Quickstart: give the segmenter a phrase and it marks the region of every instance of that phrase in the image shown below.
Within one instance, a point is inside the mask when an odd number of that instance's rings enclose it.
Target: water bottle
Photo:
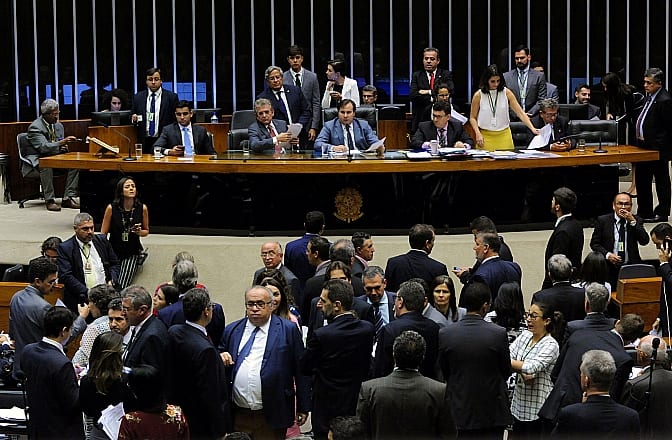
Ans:
[[[210,122],[214,124],[219,122],[216,112],[213,112],[212,116],[210,120]]]

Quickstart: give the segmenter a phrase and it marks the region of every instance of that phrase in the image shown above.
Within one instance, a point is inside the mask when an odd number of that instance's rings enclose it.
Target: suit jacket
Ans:
[[[288,286],[290,287],[291,291],[290,293],[294,294],[294,292],[301,292],[300,284],[298,279],[285,265],[281,265],[279,270],[284,276]],[[265,266],[255,271],[253,278],[253,285],[256,279],[266,270]]]
[[[367,302],[365,294],[362,296],[355,296],[353,300],[352,310],[357,318],[370,322],[375,326],[375,321],[374,308]],[[308,329],[308,336],[318,329],[324,327],[324,316],[321,308],[316,307],[319,297],[316,297],[311,300],[309,316],[307,323]]]
[[[312,422],[314,433],[325,433],[329,432],[329,423],[334,417],[355,415],[358,395],[362,383],[367,377],[369,369],[371,353],[375,334],[374,325],[369,322],[358,319],[351,314],[345,314],[334,318],[329,325],[315,330],[308,339],[306,350],[301,360],[301,370],[304,375],[313,375],[313,393]]]
[[[356,106],[360,106],[360,99],[358,85],[356,80],[351,78],[345,77],[345,79],[341,93],[342,99],[351,99],[355,102]],[[331,103],[331,99],[330,92],[333,91],[333,81],[328,81],[326,85],[321,104],[323,109],[329,108]]]
[[[660,89],[655,99],[650,105],[642,124],[644,139],[641,144],[644,148],[658,150],[660,153],[660,159],[668,161],[672,159],[672,150],[669,148],[672,143],[672,95],[665,89]]]
[[[285,246],[284,259],[284,264],[299,280],[301,289],[303,289],[308,279],[315,275],[315,267],[309,264],[306,254],[307,245],[311,238],[318,234],[305,233],[302,237],[287,243]],[[299,298],[295,297],[297,304],[302,304]]]
[[[179,324],[169,328],[168,333],[170,337],[172,352],[172,362],[176,371],[188,373],[180,375],[180,379],[174,382],[175,394],[174,402],[180,405],[189,421],[190,435],[194,438],[219,438],[231,431],[230,420],[230,403],[228,393],[228,389],[224,365],[216,348],[203,332],[188,324]]]
[[[439,331],[439,356],[438,361],[447,385],[447,399],[450,403],[454,421],[458,430],[484,429],[509,425],[511,417],[506,381],[510,375],[510,357],[506,329],[495,324],[484,321],[480,316],[466,315],[463,319]]]
[[[225,317],[222,305],[217,303],[212,303],[212,320],[206,327],[209,337],[215,347],[219,346],[225,327]],[[183,296],[180,296],[178,301],[159,310],[158,317],[168,329],[176,325],[186,323],[183,310]]]
[[[430,89],[429,79],[425,70],[413,72],[410,84],[409,98],[413,105],[413,111],[411,129],[411,133],[414,133],[421,121],[423,110],[432,102],[430,94],[420,94],[419,90],[426,90]],[[434,83],[434,88],[443,83],[447,84],[451,94],[454,93],[455,86],[452,77],[452,72],[448,70],[438,67],[435,72]]]
[[[482,281],[490,287],[491,294],[493,302],[497,296],[500,286],[506,282],[516,282],[521,285],[522,271],[520,267],[517,263],[503,260],[499,257],[495,257],[481,263],[471,277],[470,282],[478,281]]]
[[[315,141],[314,149],[321,154],[323,145],[330,148],[336,145],[347,145],[342,125],[337,117],[325,123]],[[357,149],[361,151],[367,150],[371,144],[380,141],[369,125],[366,120],[354,118],[352,125],[352,132],[353,140]]]
[[[626,406],[633,409],[639,413],[641,431],[643,438],[655,438],[662,439],[667,437],[672,430],[672,421],[668,416],[672,410],[672,401],[669,397],[672,392],[672,372],[657,366],[651,379],[651,395],[647,402],[646,392],[648,391],[651,372],[650,368],[640,375],[626,383],[622,397],[620,401]]]
[[[469,135],[463,128],[463,125],[459,122],[455,120],[449,120],[445,135],[446,137],[446,143],[445,147],[453,147],[458,140],[473,147],[474,147],[474,142]],[[417,149],[422,148],[423,143],[432,140],[438,140],[436,127],[432,121],[427,121],[425,122],[420,122],[412,138],[411,147]]]
[[[613,438],[624,439],[640,439],[639,415],[632,409],[617,403],[609,396],[592,395],[588,397],[585,403],[577,403],[563,408],[560,412],[557,425],[551,434],[555,438],[578,439],[609,439]]]
[[[374,440],[396,438],[421,439],[454,438],[455,429],[446,395],[446,384],[422,376],[419,372],[407,370],[396,370],[387,376],[367,381],[362,384],[357,405],[357,415],[366,427],[368,432],[368,437]]]
[[[583,320],[586,315],[585,310],[585,290],[571,285],[569,281],[560,281],[547,288],[533,294],[532,303],[539,302],[543,303],[549,306],[551,310],[562,312],[566,322],[577,320]]]
[[[266,150],[273,151],[275,146],[269,131],[266,126],[257,121],[256,121],[248,127],[248,138],[250,143],[250,147],[254,153],[261,153]],[[277,119],[273,119],[272,123],[276,131],[276,135],[287,132],[288,128],[287,123],[283,120]]]
[[[311,109],[311,120],[310,125],[305,128],[318,130],[321,123],[320,89],[317,74],[304,68],[302,70],[301,90]],[[286,84],[295,85],[295,73],[290,70],[283,72],[283,82]]]
[[[539,112],[538,100],[539,101],[547,97],[547,91],[546,82],[544,74],[529,67],[527,76],[525,106],[523,109],[526,113],[534,115]],[[511,90],[522,107],[520,95],[520,85],[518,77],[518,69],[515,68],[503,74],[505,82],[507,88]],[[519,121],[518,116],[510,109],[510,119],[513,121]]]
[[[398,317],[383,327],[377,344],[374,365],[374,377],[380,377],[385,376],[391,373],[394,367],[393,353],[393,344],[396,337],[407,330],[413,330],[419,333],[425,339],[426,345],[426,349],[425,356],[420,366],[419,371],[423,376],[432,378],[436,377],[436,366],[438,343],[438,335],[440,327],[437,323],[428,318],[424,317],[420,311],[410,311]]]
[[[661,289],[659,310],[660,326],[659,330],[662,335],[669,335],[668,320],[672,321],[672,316],[669,316],[668,304],[672,304],[672,266],[668,263],[666,263],[658,266],[657,271],[658,273],[663,279],[664,284],[662,289]]]
[[[581,265],[584,240],[583,230],[579,222],[572,215],[563,219],[554,230],[549,238],[545,251],[543,268],[545,268],[550,257],[556,254],[562,254],[569,258],[575,271],[579,269]],[[547,288],[552,286],[552,282],[546,269],[544,269],[545,277],[542,288]]]
[[[302,132],[306,132],[310,127],[312,117],[311,108],[309,103],[304,96],[303,92],[296,86],[288,84],[283,84],[284,94],[289,108],[286,110],[290,113],[293,123],[301,123],[303,127]],[[276,94],[267,86],[256,98],[265,98],[271,101],[274,112],[274,117],[289,123],[289,118],[285,110],[282,110]]]
[[[412,249],[408,253],[393,257],[388,259],[385,271],[387,283],[387,289],[393,292],[397,291],[401,283],[415,277],[421,278],[430,284],[437,275],[448,275],[446,265],[429,257],[427,253],[421,250],[416,250]]]
[[[49,139],[49,131],[47,122],[41,117],[32,122],[29,127],[27,138],[29,142],[22,148],[21,153],[23,157],[30,161],[34,168],[39,166],[39,157],[55,155],[60,153],[60,147],[57,141],[52,143]],[[54,124],[54,132],[58,140],[64,138],[64,127],[59,121]],[[30,170],[22,170],[24,177]]]
[[[70,310],[77,311],[77,304],[88,302],[87,289],[85,282],[84,270],[81,257],[81,251],[75,235],[60,244],[58,248],[58,252],[59,282],[64,285],[63,301]],[[116,286],[120,268],[118,259],[106,237],[100,234],[95,234],[91,242],[96,249],[100,257],[105,270],[105,276],[106,282],[111,282]]]
[[[500,244],[499,256],[501,260],[509,261],[513,262],[513,256],[510,248],[504,241],[504,237],[499,234]],[[467,284],[473,275],[477,270],[481,263],[477,260],[469,271],[465,271],[458,277],[463,284]]]
[[[159,120],[157,121],[156,130],[157,136],[160,135],[164,127],[176,122],[175,111],[175,107],[178,101],[178,95],[164,88],[162,88],[161,95],[161,103],[159,111]],[[137,123],[137,138],[138,142],[143,142],[146,136],[147,128],[147,123],[146,113],[148,96],[150,95],[148,89],[144,89],[136,94],[133,98],[132,109],[133,114],[142,115],[142,121]]]
[[[319,297],[325,280],[325,274],[319,274],[321,275],[316,275],[307,280],[302,293],[302,304],[299,306],[301,314],[302,322],[309,322],[311,311],[312,310],[311,303],[313,299]],[[351,281],[354,292],[354,296],[357,297],[365,295],[362,279],[354,276]]]
[[[600,107],[597,106],[589,103],[588,106],[588,119],[592,119],[596,118],[598,119],[602,119],[601,111]]]
[[[564,116],[558,115],[556,120],[553,126],[553,134],[552,138],[549,138],[549,146],[557,140],[569,135],[568,126],[569,121]],[[537,128],[540,129],[546,125],[542,118],[538,114],[530,118],[532,125]],[[528,144],[533,139],[534,135],[528,130],[529,134],[528,140]]]
[[[546,97],[548,98],[552,98],[559,102],[560,99],[557,85],[547,82],[546,83],[547,93]]]
[[[263,413],[268,424],[275,429],[286,429],[294,423],[295,417],[295,411],[308,413],[310,409],[310,389],[309,378],[301,374],[299,368],[299,363],[304,351],[301,334],[296,324],[272,314],[266,343],[266,347],[260,371],[263,401]],[[247,323],[247,317],[226,326],[221,344],[218,348],[220,353],[226,351],[230,354],[235,365],[242,337]],[[230,396],[233,383],[232,373],[234,367],[226,367]]]
[[[30,422],[28,426],[30,437],[34,439],[84,438],[81,409],[79,403],[79,387],[73,366],[69,359],[56,347],[43,341],[27,345],[22,354],[23,369],[27,379],[26,385],[27,401],[30,408]]]
[[[161,135],[154,144],[155,147],[161,147],[161,151],[165,154],[164,150],[173,148],[174,146],[183,145],[182,132],[182,127],[176,122],[167,126],[161,131]],[[192,132],[194,153],[208,155],[215,154],[211,139],[204,127],[192,123],[191,126]]]

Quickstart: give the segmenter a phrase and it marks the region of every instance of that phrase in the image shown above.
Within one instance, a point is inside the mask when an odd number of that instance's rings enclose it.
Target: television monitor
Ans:
[[[202,108],[204,109],[198,108],[200,109],[193,109],[193,115],[192,120],[197,123],[210,123],[213,112],[219,116],[221,108]]]
[[[558,113],[563,116],[570,120],[588,120],[589,111],[588,104],[573,104],[559,104]]]
[[[132,114],[131,110],[123,110],[120,111],[92,112],[92,121],[91,125],[104,126],[111,126],[130,125],[132,124],[131,119]]]

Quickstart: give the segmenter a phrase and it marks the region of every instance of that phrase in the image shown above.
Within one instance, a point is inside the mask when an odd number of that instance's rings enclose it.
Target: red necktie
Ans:
[[[430,80],[429,82],[430,90],[434,91],[434,81],[435,79],[434,72],[431,72],[430,75]]]

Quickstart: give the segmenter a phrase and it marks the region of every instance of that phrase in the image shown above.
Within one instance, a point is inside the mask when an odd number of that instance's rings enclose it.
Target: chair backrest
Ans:
[[[27,136],[27,133],[19,133],[17,136],[17,145],[20,161],[32,166],[31,162],[25,158],[25,153],[30,146],[30,143]]]
[[[574,135],[581,134],[586,141],[586,145],[597,145],[601,142],[602,145],[617,145],[618,135],[618,123],[613,120],[571,120],[569,123],[569,134]]]
[[[241,150],[243,142],[249,142],[248,132],[247,128],[243,129],[233,129],[229,131],[228,136],[228,151],[235,150]]]
[[[369,124],[374,132],[377,131],[378,109],[374,107],[358,107],[355,112],[356,118],[366,120]],[[338,108],[327,108],[322,111],[323,115],[322,120],[323,125],[330,120],[335,119],[338,115]]]
[[[16,265],[6,269],[4,272],[2,279],[2,282],[20,282],[25,281],[24,270],[24,266],[21,264],[16,264]]]
[[[405,120],[406,116],[405,107],[402,107],[395,105],[390,104],[384,105],[377,104],[378,112],[378,120]]]
[[[231,121],[230,130],[239,129],[243,129],[247,130],[250,125],[256,121],[256,115],[254,110],[238,110],[233,112]]]
[[[510,129],[512,134],[513,142],[515,147],[527,147],[529,143],[531,133],[524,123],[520,122],[510,122]]]
[[[621,266],[618,275],[618,279],[643,278],[653,277],[657,276],[654,266],[647,264],[630,264]]]

